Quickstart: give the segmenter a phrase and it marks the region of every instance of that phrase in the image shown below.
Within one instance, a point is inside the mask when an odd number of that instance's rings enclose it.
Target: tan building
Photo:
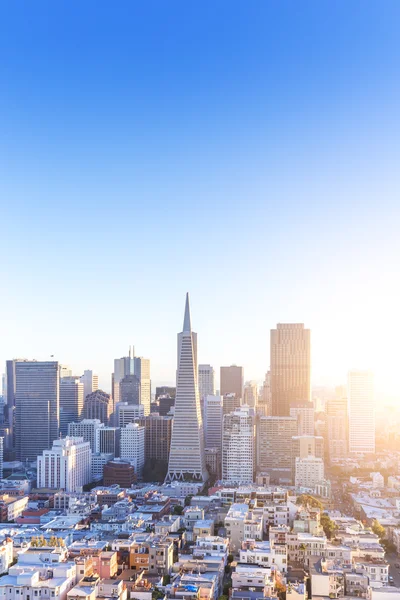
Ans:
[[[296,468],[296,458],[305,459],[311,456],[324,460],[324,438],[321,436],[315,436],[303,435],[301,436],[294,436],[291,441],[291,456],[292,478],[292,482],[295,482]]]
[[[292,437],[297,435],[298,428],[297,423],[297,419],[293,417],[260,417],[258,421],[257,430],[257,467],[259,471],[268,472],[273,480],[275,471],[277,475],[276,479],[284,478],[291,479],[291,443]]]
[[[133,543],[130,547],[130,568],[138,573],[143,571],[150,574],[165,575],[169,574],[173,563],[173,542],[164,536],[149,534],[139,534],[135,539]]]
[[[297,402],[311,402],[311,365],[310,342],[310,330],[304,328],[303,324],[296,323],[292,324],[278,324],[276,329],[271,330],[270,347],[271,375],[272,416],[289,416],[291,406]]]
[[[327,407],[327,416],[326,418],[327,424],[328,452],[330,461],[346,457],[348,453],[348,409],[347,392],[345,386],[336,388],[336,394],[334,398],[328,400]]]
[[[240,408],[241,402],[241,397],[237,397],[235,393],[231,393],[223,396],[222,403],[222,409],[223,415],[229,414]]]
[[[226,394],[230,394],[234,393],[238,399],[243,397],[243,377],[243,367],[234,365],[230,366],[220,367],[220,395],[225,396]]]

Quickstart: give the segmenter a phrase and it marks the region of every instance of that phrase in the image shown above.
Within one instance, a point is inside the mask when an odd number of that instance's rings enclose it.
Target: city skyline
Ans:
[[[320,380],[313,378],[313,332],[310,326],[308,331],[311,336],[311,391],[325,387],[333,392],[336,387],[345,384],[350,371],[359,370],[372,371],[374,375],[375,382],[377,378],[373,368],[362,368],[349,366],[342,375],[342,379],[337,379],[331,374],[327,380]],[[106,392],[112,394],[113,369],[116,362],[124,360],[124,358],[116,359],[112,359],[110,372],[98,373],[94,365],[90,363],[90,357],[84,363],[89,370],[99,379],[98,388]],[[84,374],[75,369],[72,363],[61,359],[53,354],[48,357],[32,357],[24,356],[20,352],[18,358],[8,358],[4,363],[4,374],[6,363],[14,360],[25,361],[45,361],[50,359],[57,360],[62,367],[67,369],[71,373],[73,377],[80,377],[83,381]],[[243,368],[243,382],[250,380],[242,364],[238,362],[234,362],[224,365],[219,365],[211,364],[205,365],[214,369],[215,373],[214,378],[216,391],[220,391],[221,378],[219,373],[221,367],[227,368],[232,367],[236,367]],[[151,376],[151,384],[152,394],[154,394],[155,388],[162,385],[176,385],[176,361],[172,370],[170,379],[161,379]],[[304,323],[291,323],[278,323],[278,327],[297,326],[304,326]],[[264,376],[260,375],[253,378],[257,383],[259,388],[263,385]],[[375,386],[375,392],[379,394],[385,394],[385,388],[379,388],[379,386]],[[150,361],[152,375],[155,369],[151,356],[145,359]],[[276,324],[268,333],[268,344],[270,344],[269,336],[275,331]],[[128,346],[127,358],[130,354],[132,346]],[[393,389],[388,388],[386,391],[393,393]],[[266,370],[270,370],[270,364],[268,363]],[[200,368],[205,364],[199,363]],[[122,349],[120,354],[124,353]]]
[[[317,393],[319,388],[325,388],[333,393],[334,389],[338,386],[345,385],[349,372],[355,370],[367,370],[373,372],[375,382],[377,378],[374,370],[370,368],[360,369],[353,367],[348,367],[343,374],[342,379],[335,379],[332,375],[326,380],[317,380],[313,379],[313,353],[312,351],[313,345],[311,340],[311,389],[312,393]],[[112,370],[101,374],[97,373],[95,366],[91,364],[90,368],[96,378],[99,378],[98,388],[108,393],[112,394]],[[378,404],[383,399],[388,404],[394,403],[398,398],[393,392],[393,388],[381,388],[375,384],[375,400]],[[151,389],[154,396],[155,387],[163,385],[167,386],[176,384],[176,362],[174,367],[171,372],[172,376],[168,379],[161,379],[151,376]],[[214,369],[215,373],[215,387],[216,391],[220,392],[220,367],[242,367],[237,361],[230,364],[222,365],[207,365]],[[63,361],[54,355],[51,355],[50,359],[58,360],[59,364],[73,374],[73,377],[79,377],[83,380],[84,375],[76,370],[71,362]],[[14,360],[41,361],[47,361],[46,357],[24,357],[20,352],[19,359],[12,359],[8,358],[5,364]],[[260,391],[265,376],[253,377]],[[155,371],[151,355],[147,360],[151,362],[151,373]],[[294,323],[280,323],[279,326],[292,326]],[[247,372],[243,369],[244,380],[248,381]],[[124,360],[122,359],[113,359],[110,364],[114,365],[117,360]],[[90,358],[85,362],[86,368],[89,363]],[[309,327],[309,331],[313,337],[313,331]],[[128,346],[128,356],[130,351],[131,346]],[[275,330],[272,327],[269,334]],[[270,369],[269,363],[266,370]],[[201,364],[198,366],[205,366]]]
[[[94,12],[85,2],[74,8],[47,2],[23,7],[10,3],[1,8],[0,43],[3,58],[0,75],[7,85],[0,96],[1,158],[0,196],[2,200],[0,250],[4,258],[0,304],[0,364],[18,355],[48,360],[52,354],[80,373],[91,367],[100,375],[103,388],[114,358],[121,356],[132,341],[152,363],[153,382],[172,383],[175,369],[174,330],[182,294],[190,290],[198,331],[202,331],[199,360],[217,367],[234,363],[244,366],[246,380],[261,380],[269,365],[268,332],[278,322],[304,322],[313,332],[313,383],[344,383],[348,369],[373,369],[377,388],[398,395],[394,341],[400,334],[397,312],[400,291],[395,276],[399,253],[398,146],[398,65],[400,50],[397,28],[400,8],[395,2],[350,4],[342,0],[322,7],[313,1],[301,12],[286,3],[254,3],[246,7],[228,2],[150,7],[122,1],[113,12],[99,5]],[[127,257],[135,259],[134,277],[127,277]]]

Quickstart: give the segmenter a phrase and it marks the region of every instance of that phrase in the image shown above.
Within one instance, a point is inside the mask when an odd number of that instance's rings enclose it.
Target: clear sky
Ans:
[[[379,389],[398,394],[400,215],[400,38],[399,33],[400,3],[396,0],[274,1],[118,1],[6,0],[0,3],[0,364],[12,357],[56,358],[80,373],[85,367],[98,371],[102,387],[109,389],[113,358],[126,354],[129,344],[135,344],[137,354],[151,358],[153,384],[174,382],[176,363],[176,333],[181,330],[186,290],[191,294],[192,324],[199,336],[199,361],[214,364],[243,364],[246,379],[262,380],[269,363],[269,330],[278,322],[303,322],[312,329],[313,379],[315,384],[344,382],[347,368],[373,368]]]

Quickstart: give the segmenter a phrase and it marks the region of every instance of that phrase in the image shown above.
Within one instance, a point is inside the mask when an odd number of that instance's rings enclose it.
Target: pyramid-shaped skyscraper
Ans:
[[[197,378],[198,378],[197,359],[197,334],[191,331],[191,324],[189,298],[187,293],[183,329],[178,335],[178,354],[177,385],[173,425],[168,470],[166,481],[205,481],[208,476],[205,464],[203,427]]]

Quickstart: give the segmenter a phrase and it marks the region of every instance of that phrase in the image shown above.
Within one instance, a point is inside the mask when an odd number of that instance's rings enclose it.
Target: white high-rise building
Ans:
[[[116,422],[117,426],[121,428],[126,427],[130,423],[135,422],[141,417],[145,417],[144,406],[141,404],[130,404],[126,402],[119,402],[116,407],[116,416],[117,414]]]
[[[96,453],[96,441],[97,437],[96,433],[99,428],[104,428],[104,424],[98,419],[84,419],[79,422],[73,422],[68,424],[68,437],[82,437],[85,442],[89,442],[91,451]]]
[[[54,489],[62,489],[68,492],[73,492],[80,491],[82,487],[91,482],[91,452],[89,443],[83,441],[83,438],[73,438],[67,437],[63,439],[58,439],[53,442],[53,446],[51,450],[44,450],[42,456],[38,456],[37,461],[37,479],[39,487]]]
[[[207,395],[204,400],[204,432],[205,448],[217,448],[221,453],[222,447],[222,427],[223,405],[221,396]]]
[[[200,400],[205,399],[206,396],[213,396],[215,393],[215,374],[214,370],[212,366],[208,364],[199,364],[198,369],[198,384]]]
[[[83,374],[80,378],[81,383],[83,383],[84,387],[84,400],[86,399],[87,395],[91,394],[99,389],[98,375],[94,374],[92,370],[85,370]]]
[[[197,378],[198,374],[197,367],[197,334],[192,332],[190,316],[189,297],[187,293],[183,330],[178,336],[178,354],[177,385],[174,418],[167,476],[165,481],[182,480],[190,479],[204,482],[208,477],[205,463],[204,446],[204,435]]]
[[[128,460],[133,466],[138,477],[141,477],[143,470],[145,459],[145,427],[135,423],[130,423],[121,430],[121,459]]]
[[[151,393],[150,360],[142,357],[134,357],[134,374],[138,379],[140,383],[139,402],[144,408],[144,416],[150,415]]]
[[[243,404],[240,408],[229,414],[224,415],[223,420],[222,464],[222,479],[227,482],[236,483],[251,483],[254,479],[254,419],[251,413],[251,408]]]
[[[308,456],[304,458],[296,457],[295,468],[295,483],[296,487],[305,487],[314,489],[317,483],[323,481],[324,477],[324,463],[322,458],[317,458],[314,456]]]
[[[326,414],[327,435],[328,443],[328,452],[331,463],[336,459],[341,459],[346,457],[348,453],[348,411],[347,390],[345,386],[340,386],[336,388],[335,397],[329,399],[327,403]]]
[[[60,364],[60,378],[69,377],[73,376],[72,375],[72,370],[69,366]]]
[[[353,370],[348,373],[348,399],[349,421],[349,452],[358,453],[375,453],[375,409],[374,394],[373,375],[371,371],[365,371]]]

